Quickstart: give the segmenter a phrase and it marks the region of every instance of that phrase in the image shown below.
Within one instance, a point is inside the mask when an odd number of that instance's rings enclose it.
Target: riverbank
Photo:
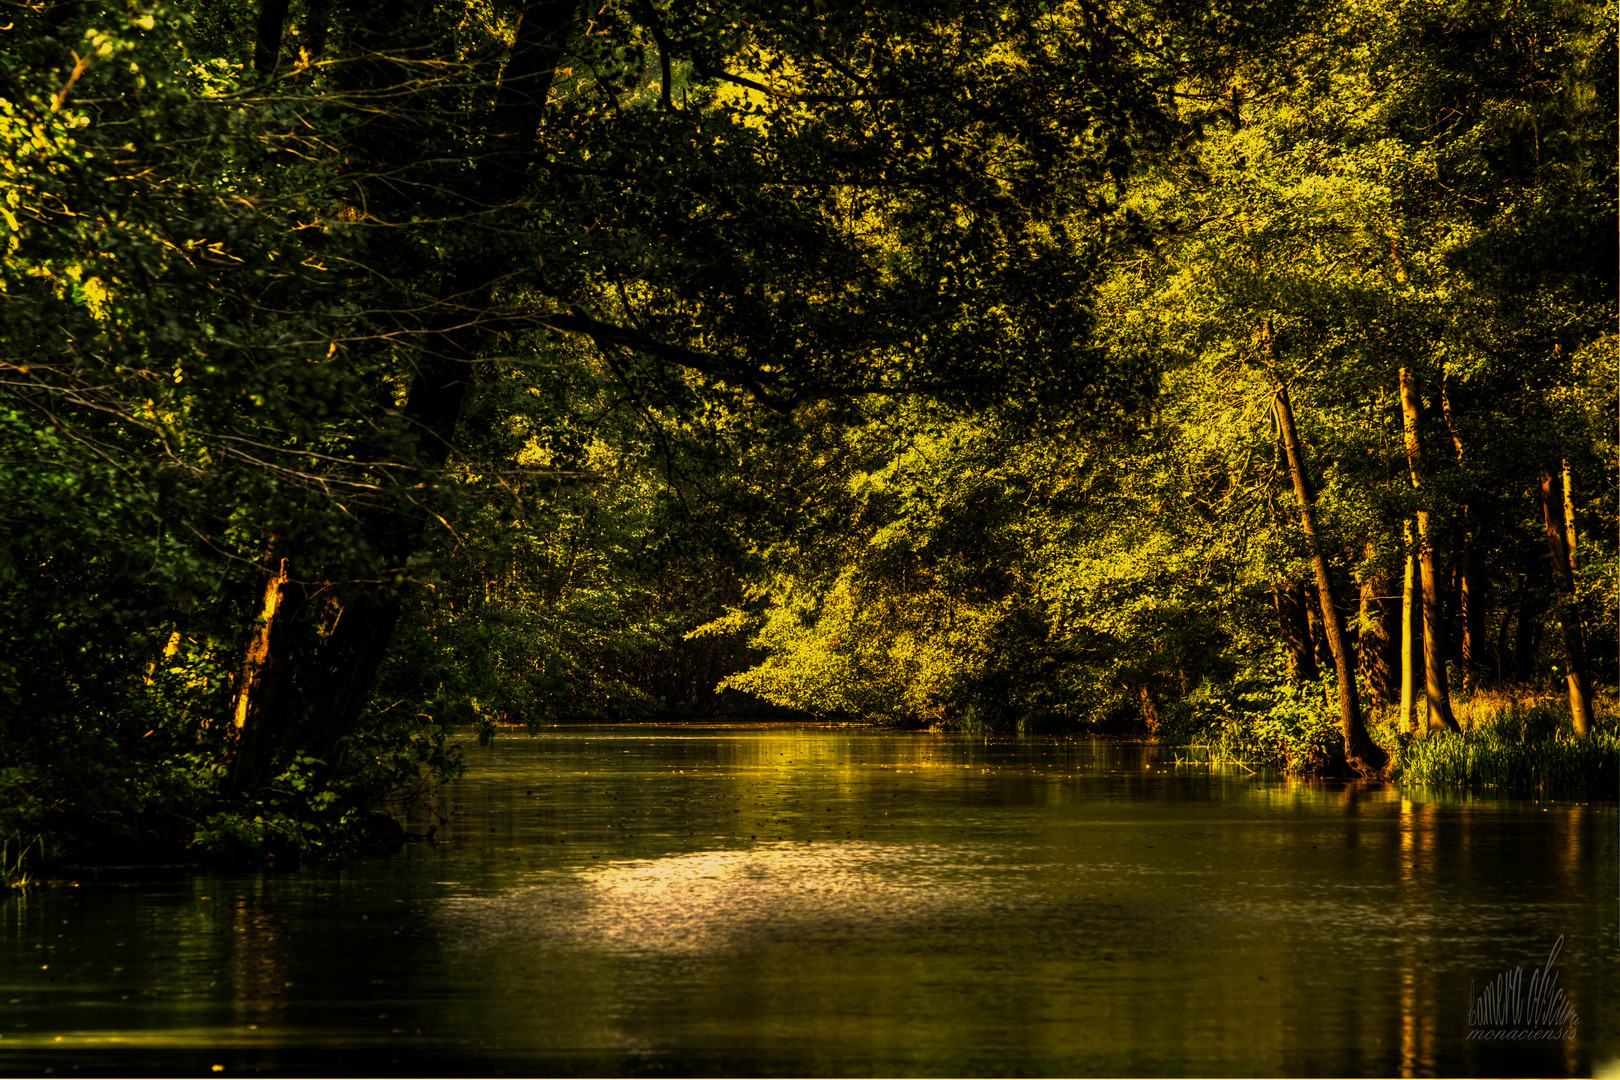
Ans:
[[[1522,689],[1515,692],[1484,692],[1454,696],[1454,710],[1461,732],[1413,732],[1396,723],[1398,709],[1373,710],[1368,719],[1369,733],[1391,758],[1384,779],[1402,785],[1500,792],[1565,799],[1620,800],[1620,702],[1611,690],[1598,696],[1596,728],[1583,738],[1574,734],[1566,702],[1552,695]],[[1199,717],[1165,731],[1164,740],[1182,764],[1232,767],[1241,770],[1277,769],[1292,774],[1331,777],[1345,774],[1336,702],[1328,685],[1290,687],[1272,697],[1252,700],[1235,696],[1215,718]]]
[[[373,807],[328,814],[321,822],[297,820],[286,811],[268,815],[249,806],[214,803],[188,813],[171,809],[146,812],[54,811],[0,835],[0,889],[25,886],[50,878],[147,873],[337,857],[364,851],[393,850],[410,838],[396,815]],[[1487,791],[1552,799],[1613,802],[1620,798],[1620,737],[1613,694],[1600,699],[1598,730],[1582,740],[1575,738],[1561,704],[1552,698],[1479,694],[1459,700],[1456,711],[1463,732],[1411,734],[1397,731],[1388,712],[1374,714],[1369,728],[1392,759],[1386,779],[1402,787]],[[1300,776],[1333,777],[1339,736],[1336,716],[1307,689],[1264,713],[1210,727],[1192,737],[1161,734],[1160,744],[1174,765],[1228,767],[1242,774],[1274,769]],[[890,728],[844,720],[785,719],[775,716],[704,722],[685,720],[654,725],[630,722],[621,726],[769,733],[799,730],[895,732]],[[532,733],[523,725],[498,725],[495,737],[502,741]],[[1060,736],[1007,733],[994,737],[1037,744]],[[1084,734],[1071,736],[1139,743],[1143,736]],[[474,745],[482,733],[470,728],[454,738]]]

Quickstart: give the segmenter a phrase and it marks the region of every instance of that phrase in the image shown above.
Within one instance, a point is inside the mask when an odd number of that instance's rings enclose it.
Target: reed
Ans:
[[[43,836],[35,836],[29,840],[24,840],[21,832],[15,831],[0,843],[0,889],[22,889],[38,882],[29,870],[30,859],[37,853],[38,859],[43,860],[45,853],[45,844]]]
[[[1599,728],[1583,738],[1575,737],[1567,711],[1551,701],[1514,698],[1495,703],[1477,694],[1459,720],[1461,733],[1437,732],[1419,738],[1396,733],[1386,721],[1376,732],[1391,750],[1394,775],[1407,785],[1485,788],[1565,798],[1620,798],[1620,740],[1611,709],[1599,714]]]

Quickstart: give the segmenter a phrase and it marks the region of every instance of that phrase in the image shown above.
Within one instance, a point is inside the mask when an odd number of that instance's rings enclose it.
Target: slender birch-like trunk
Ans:
[[[1575,732],[1581,736],[1587,735],[1595,723],[1591,688],[1585,671],[1584,638],[1576,602],[1573,575],[1574,567],[1574,550],[1570,540],[1569,524],[1573,519],[1573,497],[1567,460],[1562,471],[1563,507],[1557,507],[1554,485],[1561,482],[1548,470],[1543,471],[1540,484],[1540,500],[1553,564],[1558,600],[1558,615],[1564,644],[1566,680]]]
[[[1567,562],[1572,575],[1576,569],[1577,533],[1575,520],[1574,483],[1569,461],[1565,458],[1562,462],[1563,508],[1565,524],[1565,544],[1568,555]]]
[[[1405,561],[1402,602],[1401,669],[1401,712],[1397,727],[1416,733],[1417,727],[1414,712],[1417,693],[1418,671],[1421,666],[1422,634],[1421,624],[1422,602],[1418,586],[1419,575],[1413,526],[1409,520],[1404,527],[1408,551]]]
[[[1428,724],[1431,729],[1459,730],[1451,710],[1444,649],[1446,637],[1439,583],[1431,540],[1429,513],[1422,503],[1424,479],[1421,445],[1420,406],[1416,383],[1409,367],[1401,366],[1399,372],[1405,436],[1411,482],[1421,499],[1416,513],[1419,565],[1421,572],[1423,605],[1425,688],[1428,710]]]
[[[1477,687],[1482,656],[1480,628],[1483,611],[1483,598],[1474,571],[1473,544],[1465,539],[1459,570],[1458,621],[1460,629],[1461,661],[1465,688],[1471,692]]]
[[[1292,480],[1300,506],[1301,524],[1309,546],[1316,577],[1323,624],[1333,654],[1338,677],[1342,735],[1347,763],[1365,776],[1380,776],[1388,764],[1388,754],[1371,739],[1362,721],[1353,662],[1347,645],[1325,554],[1322,550],[1316,521],[1313,490],[1309,480],[1286,386],[1279,381],[1274,395],[1274,410],[1287,455]],[[1275,351],[1269,322],[1266,329],[1268,350]]]

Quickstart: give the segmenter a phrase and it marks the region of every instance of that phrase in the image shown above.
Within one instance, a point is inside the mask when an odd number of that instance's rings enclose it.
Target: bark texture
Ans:
[[[1272,594],[1290,671],[1290,681],[1295,685],[1319,680],[1320,673],[1312,648],[1310,621],[1307,615],[1308,599],[1303,585],[1299,582],[1279,583],[1273,585]]]
[[[1460,658],[1465,687],[1471,691],[1477,687],[1486,652],[1483,642],[1484,597],[1475,570],[1475,562],[1472,539],[1468,537],[1459,556],[1457,620],[1460,636]]]
[[[1405,437],[1411,483],[1419,495],[1419,507],[1416,513],[1418,540],[1418,559],[1422,580],[1425,687],[1429,729],[1460,730],[1451,710],[1446,665],[1446,632],[1440,587],[1431,540],[1430,515],[1422,500],[1425,493],[1421,440],[1420,401],[1415,380],[1409,367],[1401,366],[1399,374]]]
[[[1586,671],[1584,640],[1574,589],[1574,551],[1569,541],[1568,526],[1573,517],[1573,502],[1567,461],[1559,479],[1548,470],[1543,471],[1540,484],[1541,506],[1553,564],[1558,600],[1558,614],[1564,646],[1566,679],[1575,733],[1585,736],[1595,724],[1591,690]]]
[[[294,610],[289,564],[280,541],[274,539],[264,563],[267,575],[259,613],[236,684],[231,721],[232,752],[226,792],[232,797],[261,783],[268,763],[275,731],[281,727],[281,714],[290,675],[289,650]]]
[[[1418,674],[1422,666],[1422,600],[1418,585],[1419,574],[1413,526],[1409,521],[1405,527],[1408,552],[1404,567],[1402,601],[1400,717],[1396,726],[1402,729],[1415,732],[1417,727],[1414,714],[1417,694]]]

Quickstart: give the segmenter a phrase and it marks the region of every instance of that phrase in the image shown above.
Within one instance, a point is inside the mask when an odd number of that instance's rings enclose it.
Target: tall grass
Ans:
[[[1380,733],[1390,746],[1394,773],[1403,784],[1483,788],[1568,798],[1620,799],[1620,740],[1611,710],[1585,738],[1575,737],[1567,711],[1549,701],[1480,702],[1476,699],[1458,718],[1463,730],[1459,733],[1439,732],[1416,738],[1395,735],[1387,723]]]
[[[0,843],[0,889],[21,889],[36,883],[37,879],[30,874],[29,867],[30,859],[37,852],[38,858],[43,859],[45,852],[44,837],[36,836],[26,842],[20,832],[14,832]]]

